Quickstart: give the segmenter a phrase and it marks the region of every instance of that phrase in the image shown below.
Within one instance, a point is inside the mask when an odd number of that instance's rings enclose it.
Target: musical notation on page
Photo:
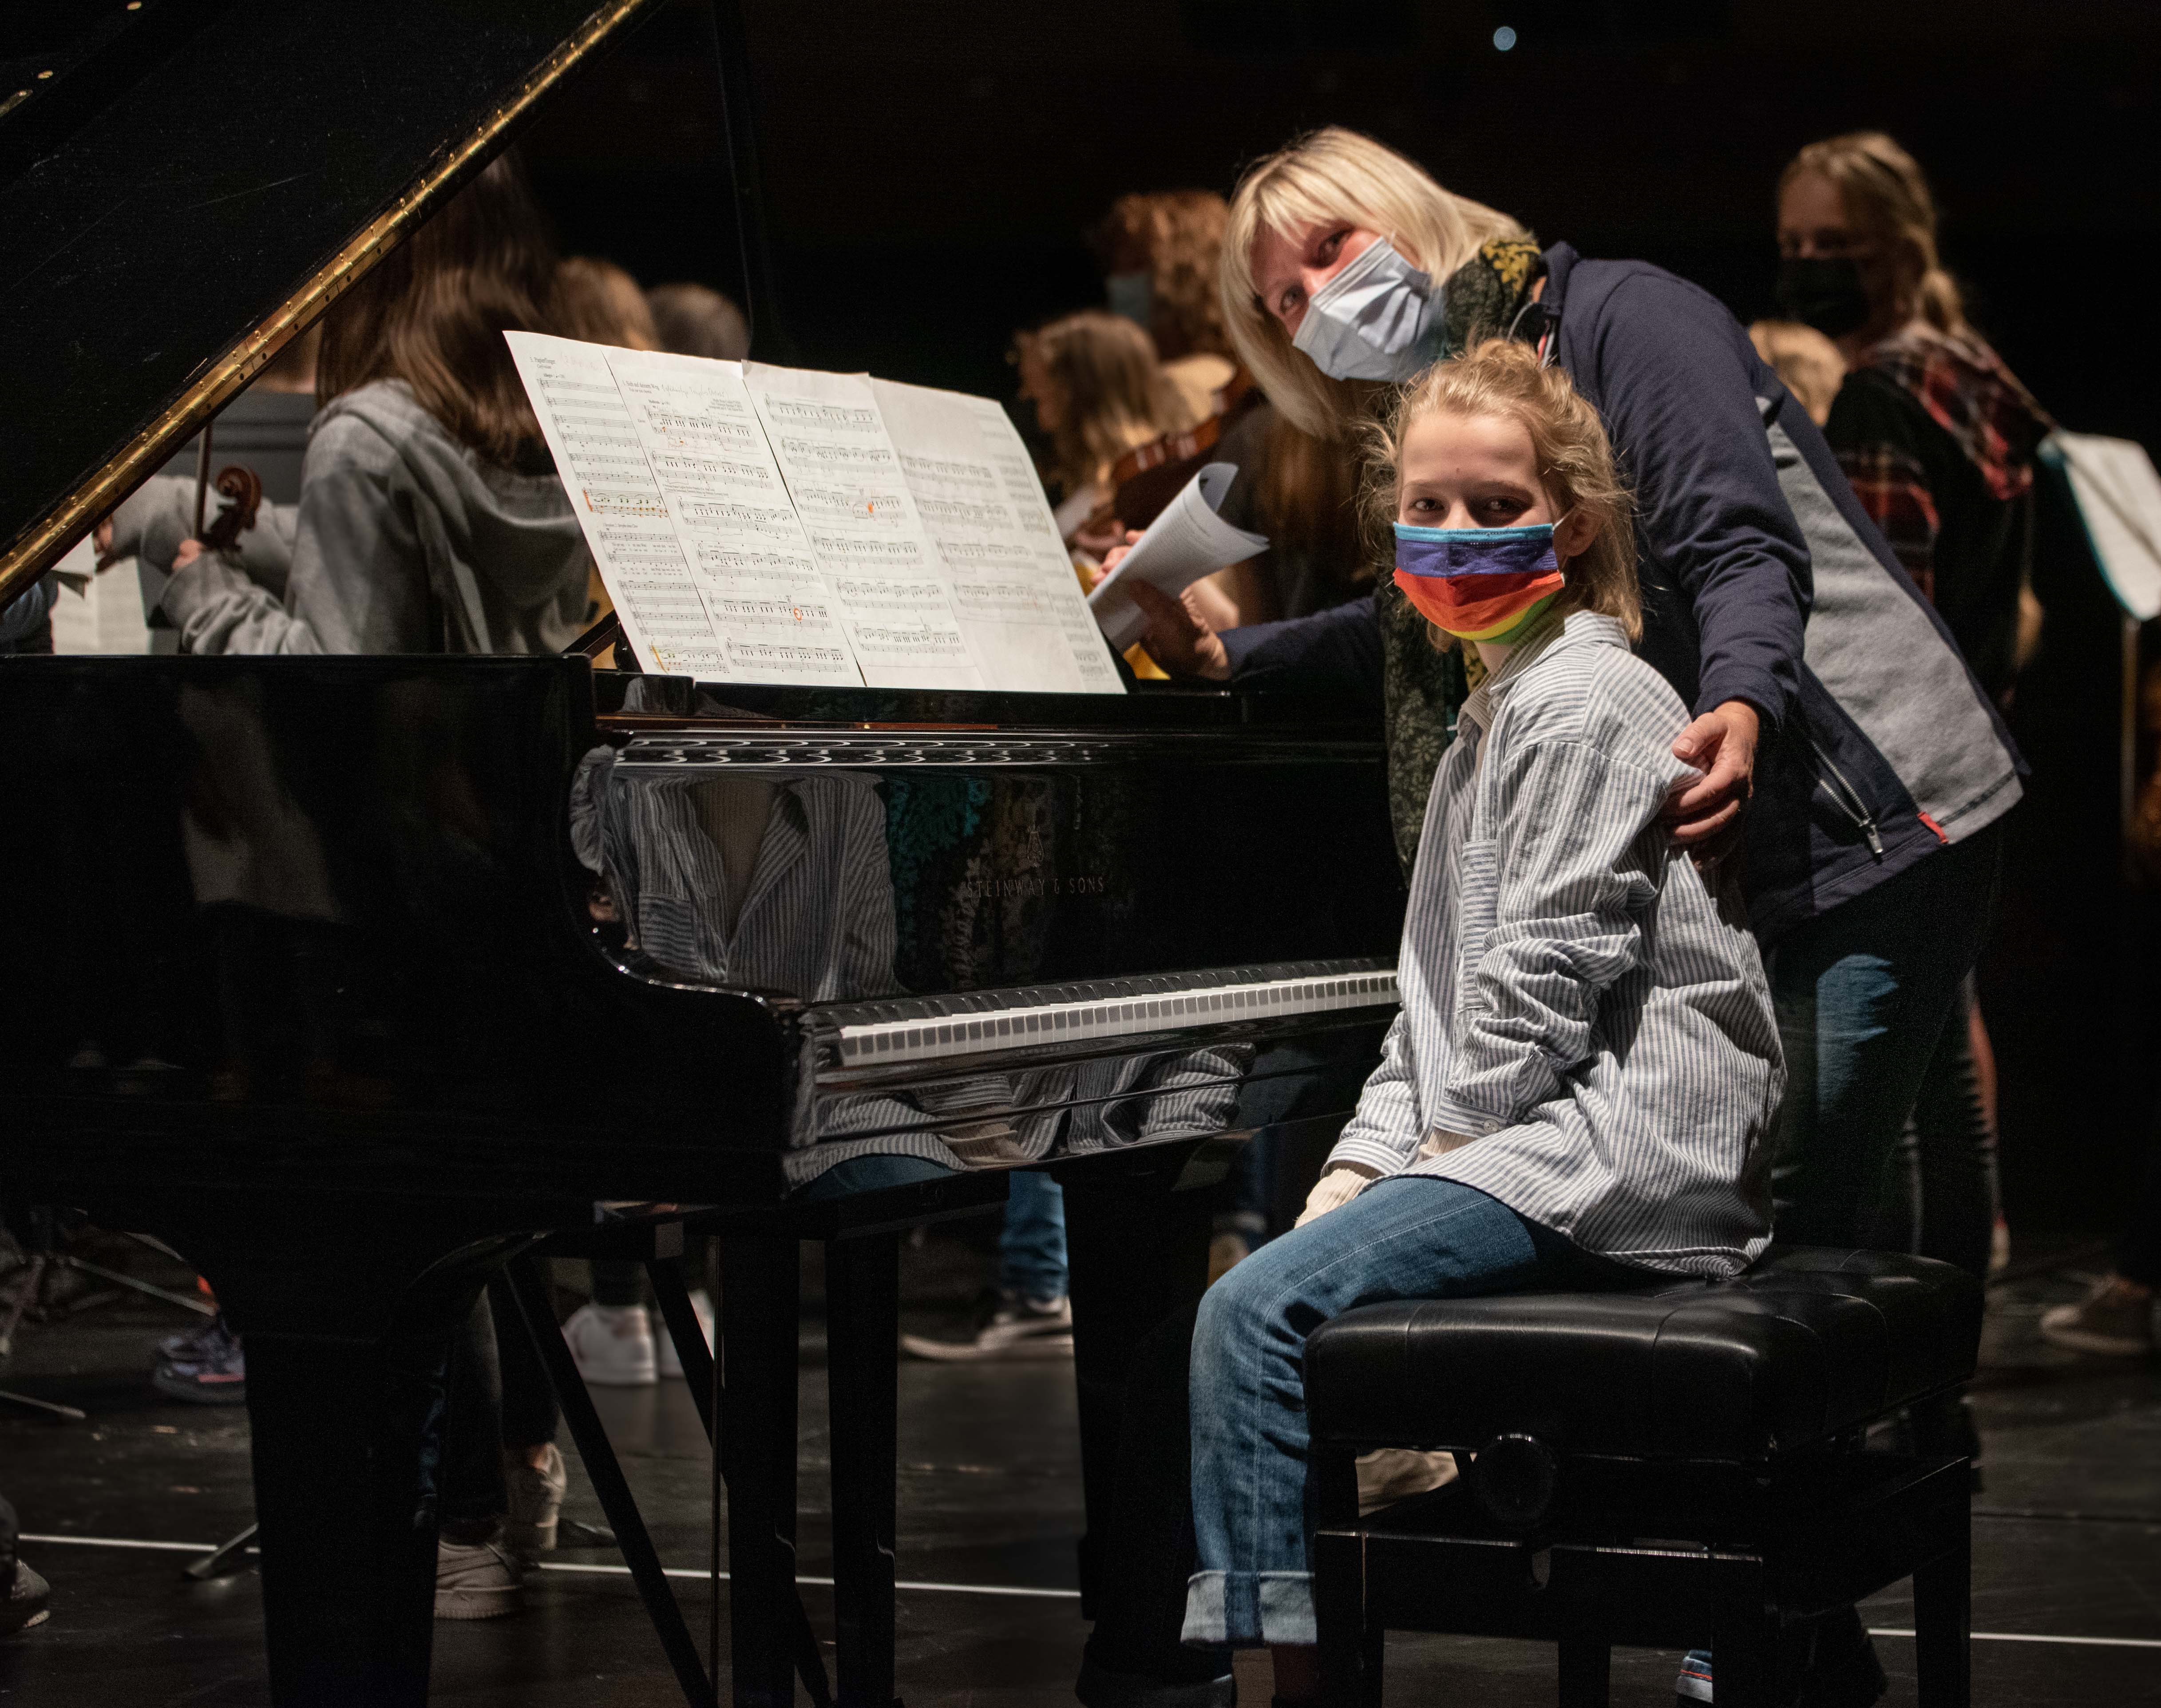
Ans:
[[[901,455],[901,471],[954,598],[955,609],[989,685],[998,688],[1097,692],[1122,691],[1115,667],[1079,596],[1078,585],[1024,447],[1002,409],[988,400],[875,379],[870,387]]]
[[[609,363],[691,570],[690,580],[728,654],[728,680],[851,684],[862,679],[843,638],[831,592],[819,569],[737,366],[661,352],[611,350]]]
[[[867,378],[745,363],[743,378],[764,422],[791,498],[805,525],[815,558],[838,596],[838,605],[866,682],[874,686],[982,687],[989,685],[980,672],[900,474],[899,458]],[[859,602],[847,590],[872,581],[913,583],[920,590],[903,622],[889,619],[888,608]]]
[[[509,333],[512,351],[631,648],[643,667],[706,680],[1117,693],[1122,681],[1083,600],[1027,452],[1003,410],[991,400],[846,375],[618,349],[533,334]]]

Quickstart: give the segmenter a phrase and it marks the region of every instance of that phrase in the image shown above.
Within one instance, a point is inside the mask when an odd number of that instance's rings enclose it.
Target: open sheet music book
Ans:
[[[1085,601],[1025,448],[1002,408],[986,399],[870,378],[640,351],[509,331],[514,360],[632,649],[643,669],[707,681],[1118,693],[1122,683]]]

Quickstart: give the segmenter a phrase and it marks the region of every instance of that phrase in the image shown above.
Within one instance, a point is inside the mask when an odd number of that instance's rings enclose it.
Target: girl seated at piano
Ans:
[[[1629,649],[1641,622],[1628,502],[1596,412],[1527,346],[1496,341],[1414,381],[1376,442],[1385,516],[1394,526],[1396,581],[1444,645],[1475,647],[1487,668],[1431,788],[1398,963],[1402,1008],[1376,1069],[1295,1228],[1231,1271],[1204,1296],[1190,1353],[1194,1513],[1200,1569],[1190,1582],[1184,1637],[1191,1645],[1276,1646],[1278,1697],[1298,1701],[1317,1695],[1305,1520],[1307,1470],[1301,1362],[1307,1333],[1344,1310],[1374,1302],[1587,1284],[1645,1271],[1724,1278],[1745,1268],[1769,1240],[1766,1143],[1784,1075],[1766,976],[1733,883],[1674,849],[1659,815],[1674,789],[1695,776],[1671,751],[1690,715],[1664,678]]]
[[[186,652],[268,654],[534,653],[560,651],[586,627],[589,555],[502,337],[507,329],[554,331],[556,258],[513,156],[501,157],[343,297],[325,317],[315,386],[322,406],[310,427],[297,513],[273,554],[289,562],[258,563],[267,544],[247,534],[237,552],[206,551],[192,537],[195,482],[173,478],[148,482],[100,528],[100,547],[172,571],[160,603]]]

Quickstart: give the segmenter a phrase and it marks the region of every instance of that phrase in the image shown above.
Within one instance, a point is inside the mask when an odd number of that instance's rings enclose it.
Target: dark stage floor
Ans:
[[[259,1586],[251,1573],[199,1586],[181,1577],[190,1557],[250,1521],[245,1414],[166,1402],[144,1380],[149,1341],[177,1325],[178,1312],[131,1304],[29,1332],[0,1384],[85,1409],[90,1423],[56,1425],[0,1405],[0,1485],[21,1510],[27,1556],[55,1585],[49,1625],[0,1646],[0,1701],[13,1708],[239,1708],[268,1700],[259,1660]],[[2161,1364],[2128,1367],[2062,1356],[2038,1341],[2034,1318],[2076,1288],[2060,1277],[1998,1289],[1979,1396],[1990,1461],[1976,1522],[1975,1701],[1981,1707],[2161,1704]],[[912,1708],[1055,1708],[1069,1704],[1083,1632],[1072,1587],[1080,1507],[1071,1367],[1056,1362],[992,1368],[907,1364],[901,1383],[899,1684]],[[541,1577],[523,1615],[485,1624],[438,1625],[434,1700],[445,1704],[637,1708],[680,1702],[629,1581],[610,1551],[568,1551]],[[601,1395],[601,1408],[696,1631],[706,1626],[706,1449],[681,1383]],[[1391,1643],[1389,1692],[1395,1701],[1545,1705],[1554,1699],[1550,1653],[1526,1644],[1406,1638]],[[803,1373],[804,1567],[814,1582],[826,1572],[827,1434],[822,1369]],[[976,1258],[967,1247],[944,1240],[911,1255],[914,1326],[956,1321]],[[1908,1602],[1893,1593],[1867,1610],[1894,1683],[1888,1703],[1914,1700]],[[1669,1703],[1674,1656],[1632,1651],[1615,1656],[1615,1703]],[[574,1464],[570,1515],[597,1522],[600,1515]],[[830,1620],[830,1596],[810,1591],[813,1620]]]

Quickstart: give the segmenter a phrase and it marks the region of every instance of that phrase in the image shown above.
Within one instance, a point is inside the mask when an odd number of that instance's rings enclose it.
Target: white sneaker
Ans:
[[[655,1344],[648,1312],[643,1306],[613,1307],[589,1304],[575,1311],[561,1329],[581,1378],[591,1386],[637,1387],[656,1385],[658,1379]]]
[[[505,1472],[508,1502],[502,1544],[523,1567],[531,1569],[540,1554],[554,1551],[557,1544],[560,1512],[567,1486],[566,1467],[559,1447],[549,1443],[545,1464],[537,1469],[506,1453]]]
[[[662,1333],[657,1336],[659,1374],[664,1379],[683,1379],[684,1372],[672,1335],[666,1332],[664,1321]],[[714,1342],[714,1312],[708,1295],[704,1289],[692,1289],[689,1296],[710,1353]]]
[[[497,1617],[518,1611],[522,1604],[522,1575],[515,1560],[500,1546],[492,1544],[462,1544],[443,1539],[439,1544],[434,1613],[438,1619],[476,1620]]]
[[[1070,1357],[1073,1354],[1073,1321],[1069,1301],[1065,1298],[1047,1301],[1002,1297],[972,1338],[956,1343],[911,1334],[900,1336],[903,1349],[915,1357],[940,1362],[954,1362]]]

